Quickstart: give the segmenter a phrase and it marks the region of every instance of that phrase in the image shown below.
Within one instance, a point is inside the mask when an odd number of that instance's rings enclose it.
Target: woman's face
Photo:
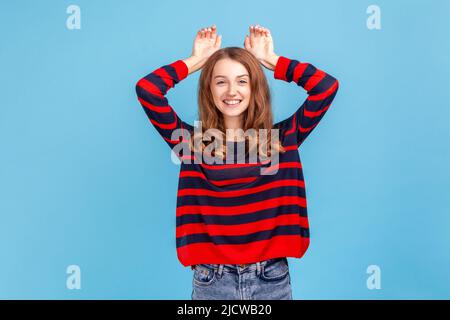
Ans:
[[[225,118],[236,117],[241,117],[246,109],[248,108],[251,94],[250,79],[247,69],[240,63],[227,57],[216,62],[213,72],[211,87],[213,98],[216,106],[222,113]]]

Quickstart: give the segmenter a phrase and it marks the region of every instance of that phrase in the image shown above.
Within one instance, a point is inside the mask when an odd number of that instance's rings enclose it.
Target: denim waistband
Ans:
[[[255,270],[257,269],[257,265],[264,266],[284,260],[287,264],[288,263],[286,257],[280,257],[278,258],[274,258],[253,263],[241,264],[199,264],[202,266],[212,269],[217,270],[221,265],[223,269],[227,269],[231,271],[241,271],[247,268],[249,272],[250,271]],[[191,268],[194,269],[196,265],[192,265]]]

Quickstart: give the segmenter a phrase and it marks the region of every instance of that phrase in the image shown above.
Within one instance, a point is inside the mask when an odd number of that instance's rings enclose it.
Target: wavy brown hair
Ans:
[[[247,153],[257,147],[260,155],[270,157],[271,153],[271,130],[273,126],[273,117],[271,105],[271,98],[270,91],[267,80],[259,61],[248,50],[238,47],[227,47],[218,50],[208,58],[203,67],[200,75],[198,87],[198,114],[202,127],[198,132],[191,135],[190,144],[191,150],[198,152],[202,152],[206,146],[204,142],[204,132],[209,129],[211,129],[220,135],[215,154],[221,156],[222,158],[226,156],[226,146],[225,142],[226,130],[224,119],[221,111],[217,108],[213,99],[211,88],[213,71],[215,65],[219,60],[227,58],[234,60],[242,64],[247,70],[250,77],[251,95],[249,105],[243,116],[243,128],[244,133],[249,129],[255,129],[256,135],[245,136]],[[273,142],[276,151],[283,153],[286,152],[279,140]],[[267,136],[265,141],[260,141],[259,129],[267,129]],[[194,143],[194,141],[200,141],[200,143]],[[201,134],[203,137],[197,137]]]

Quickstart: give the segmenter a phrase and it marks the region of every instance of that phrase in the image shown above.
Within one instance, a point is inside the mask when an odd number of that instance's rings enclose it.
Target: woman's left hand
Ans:
[[[254,26],[249,26],[250,36],[247,35],[245,39],[244,44],[245,49],[252,53],[261,63],[264,66],[270,70],[274,70],[279,57],[279,56],[275,54],[274,49],[272,37],[268,29],[258,25]]]

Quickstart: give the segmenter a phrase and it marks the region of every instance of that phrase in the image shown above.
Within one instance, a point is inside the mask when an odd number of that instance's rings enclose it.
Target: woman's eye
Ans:
[[[244,84],[248,82],[244,80],[240,80],[239,83],[240,83]],[[224,81],[220,81],[215,84],[220,84],[224,83]]]
[[[240,83],[244,84],[247,83],[245,80],[241,80]],[[215,84],[221,84],[225,82],[222,81],[220,81]]]

